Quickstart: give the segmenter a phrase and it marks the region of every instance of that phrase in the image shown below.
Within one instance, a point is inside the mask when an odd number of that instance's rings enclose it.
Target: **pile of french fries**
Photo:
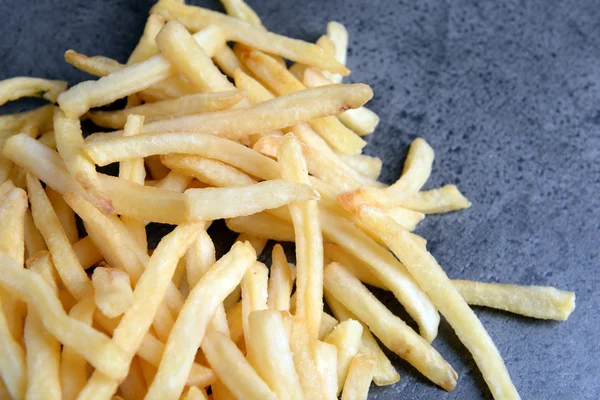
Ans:
[[[342,84],[349,35],[341,23],[331,22],[316,45],[267,32],[256,13],[242,0],[222,0],[228,15],[170,0],[161,0],[152,8],[143,35],[126,64],[101,56],[88,56],[68,50],[65,61],[101,79],[83,82],[67,89],[67,82],[19,77],[0,82],[0,104],[23,97],[41,96],[53,104],[18,114],[0,116],[0,377],[0,399],[337,399],[367,399],[370,384],[391,385],[401,378],[381,348],[379,342],[444,390],[453,391],[459,376],[432,345],[442,314],[475,360],[495,399],[519,399],[501,356],[469,304],[495,308],[535,318],[565,320],[574,309],[575,294],[551,288],[450,280],[426,248],[426,240],[411,232],[426,215],[461,210],[471,205],[453,184],[422,192],[432,168],[434,150],[420,137],[411,144],[401,177],[390,186],[377,181],[382,160],[361,154],[365,136],[375,131],[379,117],[363,105],[373,96],[365,84]],[[221,218],[240,237],[219,261],[207,228]],[[417,332],[392,313],[363,284],[391,291],[419,327]],[[295,242],[295,266],[289,262],[280,244],[273,246],[271,269],[257,260],[269,240]],[[177,226],[150,251],[145,226],[151,221]],[[113,131],[82,136],[81,119]],[[119,162],[118,177],[100,174],[95,167]],[[126,108],[114,111],[94,109],[127,97]],[[76,217],[82,220],[85,234],[78,232]]]

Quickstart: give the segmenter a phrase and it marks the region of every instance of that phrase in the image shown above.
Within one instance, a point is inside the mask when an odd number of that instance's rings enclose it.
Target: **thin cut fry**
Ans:
[[[56,150],[56,142],[55,135],[53,130],[48,130],[50,131],[47,131],[38,138],[38,142],[39,141],[53,150]]]
[[[290,347],[293,357],[294,364],[296,369],[305,398],[310,399],[325,399],[317,369],[315,363],[311,345],[312,340],[307,330],[305,322],[301,320],[297,317],[293,317],[287,313],[281,313],[291,321],[291,326],[289,338]]]
[[[346,66],[347,51],[348,43],[348,33],[345,27],[339,22],[332,21],[327,24],[327,37],[330,39],[334,49],[334,56],[337,61]],[[340,83],[342,80],[342,76],[339,74],[331,74],[330,78],[335,82]]]
[[[267,298],[268,308],[272,310],[283,311],[288,311],[290,308],[290,298],[293,286],[292,272],[283,249],[280,244],[276,244],[273,248],[272,253],[272,263],[270,271],[270,275],[268,285],[268,296]]]
[[[337,348],[333,345],[319,340],[314,342],[313,343],[313,353],[315,361],[315,365],[320,378],[322,390],[323,390],[324,398],[332,400],[337,399],[338,388],[337,385]]]
[[[25,398],[27,383],[26,358],[24,350],[20,343],[14,339],[10,331],[4,312],[0,312],[0,373],[12,398],[19,399]],[[8,259],[13,265],[8,268],[18,268],[17,264],[10,258],[0,254],[0,259]]]
[[[280,180],[272,180],[262,182],[249,186],[234,188],[220,188],[188,189],[184,194],[186,201],[186,219],[191,220],[214,220],[224,218],[229,218],[257,213],[266,209],[277,208],[290,203],[318,199],[320,195],[308,185]]]
[[[122,69],[124,66],[115,60],[102,56],[95,56],[89,57],[72,50],[67,50],[64,55],[66,62],[83,71],[93,75],[102,77]]]
[[[25,97],[41,97],[53,103],[55,103],[59,94],[65,91],[67,87],[67,82],[63,81],[42,79],[43,78],[19,77],[12,78],[0,81],[0,106],[10,101]]]
[[[247,270],[241,282],[242,298],[242,324],[246,348],[248,348],[250,339],[249,316],[253,311],[267,310],[268,286],[268,268],[262,263],[256,262]]]
[[[151,13],[156,13],[161,15],[167,20],[177,19],[192,31],[197,31],[209,25],[215,25],[222,29],[227,40],[242,43],[260,50],[279,55],[285,58],[298,62],[345,75],[349,73],[347,69],[317,46],[301,41],[291,39],[265,31],[232,17],[198,7],[179,4],[168,1],[160,1],[151,9]]]
[[[102,260],[103,257],[95,246],[90,237],[86,237],[73,244],[73,249],[78,259],[82,266],[82,268],[87,269]]]
[[[237,88],[241,90],[245,90],[250,101],[254,105],[267,101],[274,99],[275,97],[272,93],[261,84],[240,68],[240,69],[235,70],[234,75],[235,84]]]
[[[61,194],[49,187],[46,189],[46,193],[51,204],[61,224],[70,243],[73,244],[79,240],[79,235],[76,224],[75,214],[73,211],[64,200]]]
[[[92,281],[94,288],[94,300],[96,305],[103,314],[109,318],[115,318],[123,314],[133,303],[133,295],[129,275],[124,271],[112,268],[98,267],[93,270]]]
[[[375,287],[386,289],[385,285],[378,279],[376,275],[372,273],[368,265],[359,259],[349,253],[340,246],[334,243],[326,242],[324,245],[324,252],[326,257],[331,261],[335,262],[344,266],[358,279],[362,282]]]
[[[260,18],[252,8],[243,0],[223,0],[221,1],[226,11],[226,13],[236,18],[246,22],[256,27],[266,30],[261,22]]]
[[[157,34],[161,30],[165,23],[164,19],[160,16],[156,14],[151,14],[148,18],[142,35],[138,43],[127,60],[127,64],[129,65],[141,62],[159,53],[159,50],[156,44],[155,39]]]
[[[382,161],[379,157],[375,157],[362,154],[358,155],[347,155],[339,153],[338,156],[347,164],[351,167],[357,172],[366,177],[374,180],[378,179],[381,172],[382,166]]]
[[[202,344],[202,349],[209,363],[221,381],[236,398],[240,398],[252,400],[272,399],[276,399],[276,397],[266,384],[248,362],[244,356],[234,343],[226,336],[220,333],[209,330],[206,335]]]
[[[369,388],[372,380],[375,366],[375,360],[374,358],[358,353],[353,359],[350,365],[348,375],[343,390],[341,398],[343,400],[367,400]]]
[[[188,372],[194,360],[195,353],[202,341],[209,322],[210,322],[218,305],[222,303],[225,298],[240,282],[245,272],[254,261],[256,256],[253,248],[248,244],[236,243],[227,255],[220,259],[202,278],[189,295],[171,332],[162,357],[160,365],[154,380],[148,389],[147,400],[156,399],[177,398],[183,390]]]
[[[361,341],[363,326],[357,321],[349,319],[341,322],[336,326],[332,332],[323,339],[324,342],[335,345],[337,349],[337,379],[338,395],[342,389],[346,380],[350,366],[351,361],[358,352]]]
[[[323,264],[323,248],[318,206],[316,200],[309,200],[304,202],[295,202],[288,205],[293,222],[295,234],[297,271],[296,285],[297,303],[295,315],[304,320],[311,338],[317,338],[323,306],[323,282],[322,278]],[[278,149],[278,157],[281,169],[281,176],[287,181],[310,185],[306,163],[302,154],[301,145],[293,135],[288,134],[283,139]]]
[[[394,315],[378,300],[353,276],[342,266],[332,262],[325,268],[324,281],[326,290],[366,324],[370,329],[382,342],[388,348],[406,360],[432,381],[450,392],[456,386],[457,374],[435,349],[428,344],[423,338],[419,336],[399,318]]]
[[[338,325],[339,321],[335,318],[324,312],[321,321],[321,325],[319,333],[319,340],[321,340],[331,333],[336,326]]]
[[[24,222],[24,238],[27,258],[31,257],[38,252],[41,251],[47,250],[45,242],[41,234],[35,225],[31,213],[29,209],[25,211]],[[84,265],[84,269],[86,268]]]
[[[272,310],[264,310],[251,313],[249,319],[249,341],[247,347],[247,357],[250,363],[279,399],[305,399],[294,364],[285,327],[280,313]]]
[[[215,54],[213,58],[214,62],[220,70],[224,72],[227,76],[233,79],[235,75],[235,70],[245,68],[240,62],[237,57],[233,51],[230,47],[226,45],[219,49]]]
[[[221,187],[228,186],[232,187],[243,186],[248,186],[256,183],[256,181],[248,176],[248,175],[225,163],[212,159],[199,156],[176,154],[171,154],[160,157],[163,164],[171,169],[193,177],[212,186]]]
[[[539,319],[566,320],[575,307],[575,296],[573,292],[562,291],[552,287],[534,286],[526,286],[506,284],[476,282],[464,280],[452,280],[452,284],[468,304],[489,307]]]
[[[88,114],[90,118],[96,125],[116,129],[123,129],[128,115],[136,114],[145,116],[145,121],[149,122],[176,117],[202,113],[218,111],[228,109],[237,104],[244,98],[244,92],[239,90],[230,90],[216,93],[205,93],[191,94],[176,98],[145,104],[116,111],[90,111]]]
[[[192,181],[192,177],[181,173],[176,171],[172,171],[155,185],[156,187],[162,189],[178,192],[183,192],[189,186]],[[149,185],[148,181],[146,181],[146,185]]]
[[[402,207],[427,214],[437,214],[460,210],[471,207],[471,202],[463,196],[455,185],[446,185],[441,188],[418,192],[411,195],[403,199],[400,203]]]
[[[293,242],[295,241],[295,234],[292,225],[267,213],[260,213],[252,215],[227,219],[226,224],[229,229],[235,232],[247,234],[270,240]]]

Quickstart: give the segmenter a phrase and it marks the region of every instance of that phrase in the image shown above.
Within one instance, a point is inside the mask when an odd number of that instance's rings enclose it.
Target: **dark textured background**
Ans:
[[[349,66],[353,72],[349,80],[371,84],[376,95],[369,106],[379,114],[382,122],[365,151],[384,158],[383,179],[389,183],[397,179],[409,142],[418,135],[425,138],[437,152],[429,188],[455,182],[474,204],[469,210],[447,215],[427,217],[417,231],[429,240],[429,249],[452,278],[555,286],[577,292],[577,309],[566,323],[538,321],[484,309],[476,311],[504,357],[514,382],[524,399],[596,399],[600,398],[599,268],[600,146],[600,4],[597,0],[559,1],[376,1],[310,0],[285,2],[249,0],[270,30],[314,42],[332,18],[345,23],[350,33]],[[67,80],[72,83],[91,78],[63,62],[62,53],[69,48],[91,55],[102,54],[124,62],[138,39],[153,1],[26,0],[0,0],[0,78],[27,75]],[[373,388],[371,399],[446,399],[477,399],[491,397],[475,365],[446,322],[441,323],[439,337],[433,344],[454,367],[460,376],[455,392],[448,394],[432,386],[401,360],[393,358],[403,378],[393,387]],[[20,102],[0,109],[5,112],[24,107],[28,103]],[[193,1],[220,9],[216,2]]]

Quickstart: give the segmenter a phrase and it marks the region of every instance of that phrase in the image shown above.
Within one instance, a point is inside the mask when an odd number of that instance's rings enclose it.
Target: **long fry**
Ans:
[[[0,375],[2,375],[3,379],[12,398],[20,399],[24,398],[27,385],[27,377],[25,352],[21,344],[14,339],[10,331],[4,312],[0,312]],[[8,268],[18,268],[13,260],[3,255],[0,255],[0,261],[4,258],[8,259],[13,265]]]
[[[127,64],[131,65],[145,60],[159,53],[159,49],[156,45],[155,39],[157,34],[164,25],[165,21],[162,17],[156,14],[151,14],[148,18],[142,35],[138,43],[132,52],[128,59]]]
[[[46,187],[46,194],[61,224],[70,243],[73,244],[79,240],[79,235],[76,224],[75,213],[64,200],[62,195],[50,187]]]
[[[23,97],[41,97],[55,104],[58,95],[66,90],[67,86],[67,82],[63,81],[26,77],[17,77],[0,81],[0,105],[2,105],[9,101],[16,100]]]
[[[199,156],[176,154],[170,154],[162,157],[161,159],[164,164],[171,169],[193,177],[200,181],[216,187],[233,186],[248,186],[256,183],[256,181],[237,169],[223,162],[212,159]]]
[[[177,19],[190,30],[197,31],[209,25],[214,24],[222,29],[227,40],[239,42],[270,53],[277,54],[288,59],[346,75],[350,72],[332,57],[327,54],[318,46],[301,41],[291,39],[265,31],[232,17],[198,7],[179,4],[174,2],[161,0],[152,8],[151,12],[159,14],[168,20]]]
[[[159,368],[154,380],[148,390],[147,399],[158,399],[177,398],[183,390],[186,378],[194,359],[195,353],[203,339],[206,329],[218,305],[222,303],[225,298],[240,282],[245,272],[254,261],[256,256],[253,248],[248,244],[239,243],[234,245],[228,254],[219,260],[201,279],[191,292],[183,307],[166,344]]]
[[[280,241],[295,242],[295,233],[292,225],[278,218],[266,213],[259,213],[254,215],[232,218],[226,220],[226,224],[229,229],[235,232],[248,234],[262,238]]]

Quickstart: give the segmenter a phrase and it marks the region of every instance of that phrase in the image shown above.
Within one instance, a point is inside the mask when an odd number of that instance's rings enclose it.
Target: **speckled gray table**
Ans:
[[[342,1],[251,1],[267,27],[276,32],[312,41],[324,32],[326,21],[337,18],[347,26],[351,37],[348,63],[353,72],[349,80],[371,84],[376,94],[370,105],[383,120],[366,151],[384,158],[384,180],[391,183],[398,176],[408,143],[416,136],[424,137],[437,151],[430,187],[455,182],[474,204],[469,210],[449,215],[428,217],[417,231],[429,240],[429,248],[451,277],[498,282],[551,285],[576,291],[578,307],[566,323],[535,321],[485,309],[475,310],[502,353],[515,384],[524,399],[598,399],[600,395],[600,297],[599,290],[600,186],[600,4],[597,0],[555,1]],[[23,75],[65,79],[73,83],[90,77],[63,63],[62,55],[69,47],[89,55],[102,54],[124,61],[139,37],[152,1],[0,0],[0,78]],[[460,375],[455,392],[447,394],[425,381],[406,362],[393,358],[403,378],[393,387],[373,388],[371,399],[477,399],[490,397],[477,368],[446,322],[442,322],[439,335],[434,344]],[[1,111],[20,109],[27,103],[20,102]],[[211,7],[220,7],[214,2],[201,2]],[[225,243],[232,236],[220,236]],[[399,308],[388,298],[391,308]]]

